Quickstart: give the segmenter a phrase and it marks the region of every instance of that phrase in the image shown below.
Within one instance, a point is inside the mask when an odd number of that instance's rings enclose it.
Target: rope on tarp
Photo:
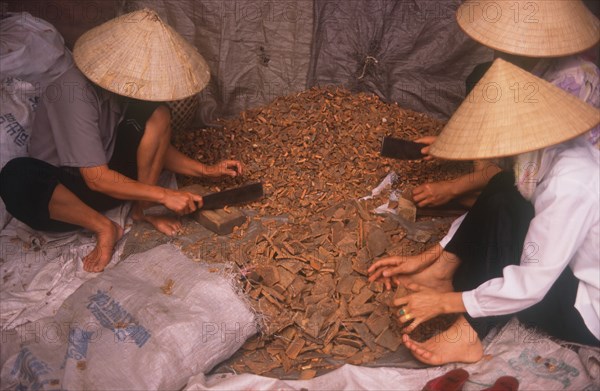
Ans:
[[[375,57],[367,55],[365,58],[362,72],[360,76],[358,78],[359,80],[363,78],[365,76],[366,70],[368,66],[374,64],[378,64],[378,60]]]

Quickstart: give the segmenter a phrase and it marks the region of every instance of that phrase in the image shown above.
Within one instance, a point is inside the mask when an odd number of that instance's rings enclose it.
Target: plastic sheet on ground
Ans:
[[[96,238],[91,232],[83,230],[62,233],[40,232],[33,229],[13,218],[0,233],[0,276],[2,280],[0,287],[0,327],[4,330],[13,328],[21,324],[54,315],[65,299],[87,280],[97,277],[99,273],[89,273],[83,270],[83,257],[90,253],[96,244]],[[131,223],[128,217],[131,203],[126,203],[105,213],[107,217],[125,229],[125,237],[117,243],[114,254],[107,268],[110,269],[116,265],[120,258]],[[175,175],[165,171],[160,175],[159,184],[165,187],[176,188]]]
[[[22,339],[19,348],[3,365],[1,374],[2,388],[21,389],[84,389],[123,390],[182,389],[191,375],[206,372],[239,349],[246,339],[257,331],[255,316],[237,293],[227,274],[201,263],[191,261],[172,245],[162,245],[146,252],[134,255],[79,287],[63,304],[55,316],[24,325],[13,332],[13,337]]]
[[[370,368],[347,365],[325,375],[308,380],[282,380],[247,374],[239,375],[225,375],[221,374],[206,376],[201,374],[191,378],[188,382],[187,391],[256,389],[265,390],[391,390],[419,390],[430,380],[452,369],[462,367],[471,374],[463,390],[468,391],[479,390],[491,386],[498,377],[508,375],[516,377],[519,381],[521,390],[585,390],[590,391],[600,389],[600,381],[598,377],[600,350],[584,349],[579,355],[573,351],[554,342],[548,338],[523,327],[516,320],[512,320],[485,346],[485,358],[474,364],[467,365],[451,364],[441,367],[433,367],[425,369],[381,368]],[[456,337],[450,330],[439,337],[451,341]]]

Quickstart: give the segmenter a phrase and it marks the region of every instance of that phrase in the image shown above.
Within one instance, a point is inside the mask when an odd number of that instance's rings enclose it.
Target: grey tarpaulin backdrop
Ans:
[[[465,92],[464,81],[475,65],[491,59],[491,51],[469,39],[459,28],[455,20],[455,12],[461,2],[457,0],[431,1],[401,0],[396,1],[382,0],[353,0],[347,1],[315,0],[315,27],[308,80],[309,86],[317,84],[343,84],[355,91],[371,91],[387,101],[398,102],[401,106],[430,114],[446,120],[463,100]]]
[[[491,52],[470,40],[458,29],[454,15],[460,0],[88,0],[84,2],[73,0],[6,0],[10,11],[27,11],[54,24],[71,47],[81,33],[121,13],[144,7],[153,8],[171,25],[198,48],[210,65],[212,76],[210,84],[200,95],[201,104],[196,124],[212,124],[216,118],[237,115],[241,110],[266,104],[278,96],[294,93],[315,85],[340,84],[357,91],[372,91],[387,101],[397,101],[401,106],[428,113],[442,119],[448,118],[464,97],[464,79],[476,64],[490,59]]]

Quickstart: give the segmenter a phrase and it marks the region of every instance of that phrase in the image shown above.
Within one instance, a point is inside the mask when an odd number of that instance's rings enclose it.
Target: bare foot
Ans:
[[[124,232],[120,226],[110,220],[110,224],[100,231],[96,232],[96,238],[97,240],[96,247],[87,255],[83,259],[84,270],[88,272],[101,272],[111,260],[116,242],[123,236]]]
[[[454,272],[460,263],[459,258],[452,254],[444,251],[441,256],[429,267],[417,273],[406,275],[397,275],[393,277],[393,280],[396,285],[402,285],[406,286],[411,283],[422,285],[440,292],[449,292],[453,291],[452,279],[454,274]]]
[[[420,343],[414,341],[406,334],[402,337],[405,345],[416,359],[424,363],[431,365],[441,365],[454,362],[471,363],[479,361],[483,356],[483,347],[476,333],[462,315],[454,324],[451,328],[444,332],[435,336],[424,342]]]
[[[163,216],[145,216],[145,221],[146,221],[153,225],[156,230],[168,236],[172,236],[176,234],[181,231],[182,227],[180,221],[176,218],[169,217]]]
[[[144,215],[143,211],[139,203],[135,203],[132,209],[131,216],[134,221],[146,221],[152,225],[158,231],[168,236],[172,236],[178,233],[182,228],[180,221],[176,218],[162,216]]]

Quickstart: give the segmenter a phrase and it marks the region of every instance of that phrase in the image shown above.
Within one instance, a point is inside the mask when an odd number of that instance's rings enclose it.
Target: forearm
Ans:
[[[207,166],[195,160],[188,157],[179,151],[174,147],[170,145],[166,153],[165,160],[165,168],[175,173],[190,176],[205,176],[207,173]]]
[[[144,184],[127,177],[115,171],[106,168],[98,170],[97,175],[90,175],[89,171],[83,173],[87,185],[93,190],[107,195],[114,198],[123,200],[140,201],[145,201],[157,203],[162,203],[166,191],[162,187]]]
[[[467,312],[463,301],[461,292],[453,292],[444,294],[442,297],[441,296],[443,313],[448,313],[446,314],[455,313],[462,313]]]
[[[457,196],[477,191],[483,189],[494,175],[501,171],[499,167],[489,162],[480,162],[474,166],[475,168],[473,172],[459,177],[452,181],[452,185],[451,189],[453,196]]]

